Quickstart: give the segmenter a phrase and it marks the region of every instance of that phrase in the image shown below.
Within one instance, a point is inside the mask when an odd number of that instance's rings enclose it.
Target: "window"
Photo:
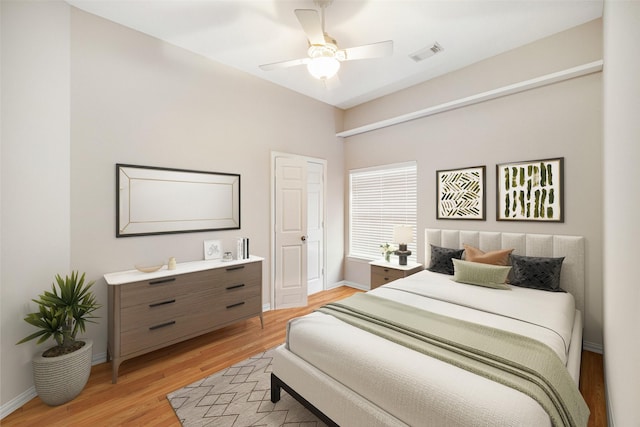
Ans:
[[[417,167],[415,162],[411,162],[350,171],[350,199],[349,256],[368,259],[381,259],[380,245],[386,242],[393,243],[393,234],[394,225],[413,225],[414,243],[408,243],[408,249],[413,253],[408,259],[415,262],[417,258],[417,240],[416,236],[417,212]]]

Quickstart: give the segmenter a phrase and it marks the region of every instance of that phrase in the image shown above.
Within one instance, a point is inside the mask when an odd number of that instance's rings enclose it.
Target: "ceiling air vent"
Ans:
[[[416,62],[419,62],[432,56],[443,51],[444,50],[441,45],[436,41],[432,46],[424,48],[413,53],[408,56]]]

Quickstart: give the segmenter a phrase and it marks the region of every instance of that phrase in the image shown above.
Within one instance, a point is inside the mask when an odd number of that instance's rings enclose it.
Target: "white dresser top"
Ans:
[[[137,270],[130,270],[105,274],[104,277],[108,285],[119,285],[138,281],[147,280],[200,271],[217,268],[224,268],[236,265],[240,265],[263,260],[264,258],[256,256],[251,256],[247,259],[224,261],[219,259],[215,260],[204,260],[185,262],[176,264],[176,268],[172,270],[168,270],[166,265],[157,271],[149,273],[144,273]]]
[[[388,262],[383,259],[375,260],[368,263],[372,265],[408,271],[413,269],[417,267],[421,267],[423,265],[421,264],[409,261],[408,260],[407,265],[400,265],[396,262]]]

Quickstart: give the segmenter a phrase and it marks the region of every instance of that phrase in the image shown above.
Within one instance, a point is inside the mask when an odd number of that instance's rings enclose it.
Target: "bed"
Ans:
[[[577,391],[580,368],[584,303],[584,237],[571,236],[455,230],[425,229],[425,266],[432,262],[432,250],[461,249],[466,245],[488,254],[504,249],[513,249],[511,259],[562,258],[558,284],[565,292],[551,292],[503,284],[504,290],[453,281],[450,275],[425,270],[359,295],[354,308],[340,302],[333,307],[291,320],[288,325],[286,342],[275,350],[271,383],[271,398],[274,403],[280,399],[280,389],[286,390],[329,425],[360,426],[432,425],[437,426],[524,426],[585,425],[588,418],[588,408]],[[537,395],[510,383],[511,379],[497,378],[492,370],[494,361],[471,369],[455,355],[451,360],[441,357],[438,345],[422,349],[424,338],[415,336],[425,323],[444,334],[450,328],[476,334],[477,345],[503,349],[511,348],[511,344],[495,345],[493,335],[526,340],[526,344],[554,354],[548,357],[553,363],[544,362],[529,349],[513,359],[525,360],[523,370],[538,371],[537,363],[555,365],[552,381],[576,400],[560,407],[571,407],[572,415],[560,415]],[[361,315],[359,304],[381,303],[380,313],[392,311],[408,319],[401,335],[388,329],[395,329],[396,321],[384,320],[384,334],[370,333],[382,322],[365,320],[366,326],[359,325],[359,317],[373,316],[377,319],[378,313]],[[343,319],[331,310],[355,311],[357,320]],[[521,374],[509,372],[518,382]]]

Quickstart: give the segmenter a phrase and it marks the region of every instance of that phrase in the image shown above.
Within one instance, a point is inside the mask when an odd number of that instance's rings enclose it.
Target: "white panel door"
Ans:
[[[323,186],[324,180],[324,167],[322,164],[309,161],[307,165],[307,253],[308,251],[307,262],[308,295],[324,290],[324,273],[323,268],[324,262],[323,257],[324,249],[323,245],[324,229],[324,190]]]
[[[307,234],[307,161],[297,158],[277,157],[275,164],[275,261],[275,309],[307,306]]]

